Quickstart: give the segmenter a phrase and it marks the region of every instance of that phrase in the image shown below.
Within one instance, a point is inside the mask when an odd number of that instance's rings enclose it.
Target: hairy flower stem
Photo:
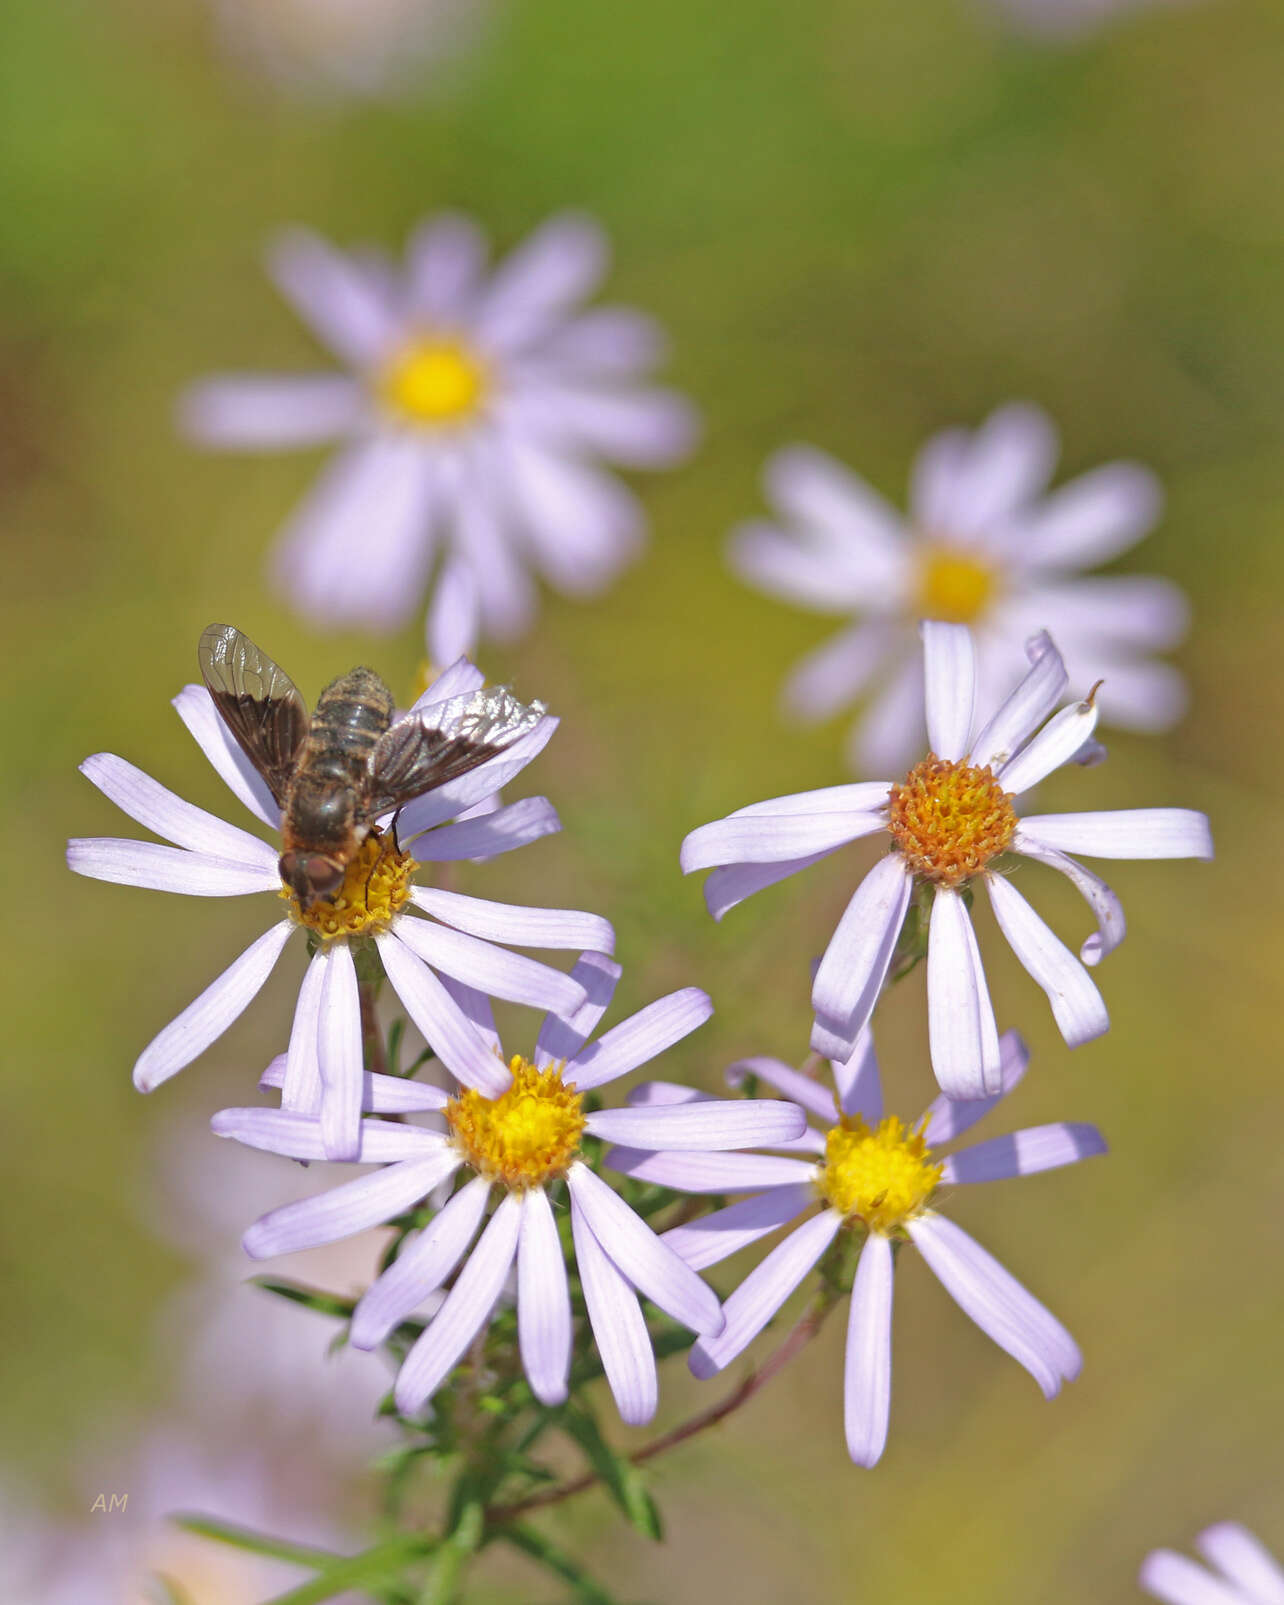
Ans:
[[[633,1464],[642,1464],[672,1449],[720,1422],[746,1403],[807,1346],[817,1334],[839,1297],[835,1289],[823,1285],[810,1306],[783,1341],[757,1370],[753,1371],[729,1394],[716,1404],[642,1446],[628,1457]],[[492,1506],[486,1512],[487,1528],[498,1526],[561,1502],[598,1484],[602,1479],[598,1472],[590,1472],[511,1504]]]

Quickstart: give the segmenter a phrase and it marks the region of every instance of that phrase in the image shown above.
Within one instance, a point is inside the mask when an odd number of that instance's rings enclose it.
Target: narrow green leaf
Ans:
[[[517,1524],[507,1524],[496,1535],[521,1550],[571,1585],[574,1597],[584,1605],[619,1605],[615,1598],[606,1590],[576,1561],[534,1529]]]
[[[268,1292],[304,1306],[325,1315],[342,1319],[350,1319],[355,1308],[355,1300],[347,1299],[299,1284],[267,1276],[258,1276],[250,1279],[253,1284]]]
[[[662,1535],[661,1517],[638,1468],[608,1444],[592,1414],[572,1406],[563,1410],[559,1424],[581,1447],[593,1468],[602,1479],[608,1490],[632,1525],[644,1535],[658,1541]]]
[[[231,1524],[196,1515],[179,1514],[172,1518],[175,1525],[191,1533],[243,1550],[317,1570],[328,1567],[346,1558],[332,1551],[293,1543]]]
[[[431,1552],[440,1540],[425,1534],[399,1536],[331,1565],[317,1577],[271,1599],[264,1605],[318,1605],[353,1587],[375,1589],[400,1582],[406,1566]]]

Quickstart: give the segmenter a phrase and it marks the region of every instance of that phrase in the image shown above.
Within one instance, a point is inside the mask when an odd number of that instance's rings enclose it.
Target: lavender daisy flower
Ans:
[[[741,901],[865,836],[888,835],[890,850],[858,885],[814,975],[812,1047],[832,1058],[847,1058],[870,1018],[887,976],[913,895],[930,896],[927,979],[931,1060],[938,1082],[951,1098],[979,1098],[999,1091],[1000,1043],[970,914],[967,892],[983,885],[1001,930],[1022,965],[1047,994],[1057,1024],[1070,1047],[1095,1038],[1109,1027],[1105,1005],[1087,970],[1124,939],[1122,904],[1108,886],[1068,854],[1141,859],[1213,856],[1208,820],[1198,811],[1158,808],[1017,817],[1014,801],[1091,744],[1099,714],[1094,695],[1049,717],[1067,684],[1067,668],[1046,632],[1027,646],[1033,668],[978,732],[974,715],[977,669],[971,633],[962,625],[925,621],[922,630],[929,753],[898,784],[882,781],[825,788],[753,804],[687,835],[680,854],[684,872],[715,868],[704,889],[708,907],[716,920]],[[1064,873],[1085,897],[1098,923],[1075,958],[996,863],[1006,853],[1032,859]]]
[[[358,1160],[384,1167],[312,1200],[287,1205],[260,1220],[245,1236],[245,1248],[255,1258],[291,1252],[365,1230],[412,1209],[457,1172],[473,1173],[360,1300],[349,1337],[357,1348],[376,1347],[464,1262],[447,1296],[409,1353],[396,1382],[395,1400],[402,1413],[417,1412],[443,1383],[491,1317],[515,1263],[519,1354],[534,1393],[547,1406],[566,1399],[572,1346],[572,1315],[566,1269],[550,1192],[563,1180],[569,1201],[575,1257],[592,1330],[614,1398],[626,1423],[649,1421],[657,1402],[656,1366],[638,1296],[645,1295],[682,1325],[707,1336],[719,1332],[723,1320],[715,1295],[586,1163],[581,1149],[585,1136],[672,1151],[718,1150],[795,1140],[806,1126],[802,1110],[774,1099],[585,1111],[584,1096],[650,1061],[704,1022],[713,1011],[706,993],[689,987],[659,999],[589,1043],[587,1039],[610,1002],[621,970],[607,957],[588,952],[573,971],[587,998],[573,1014],[548,1013],[531,1058],[505,1058],[486,999],[474,994],[469,1010],[490,1062],[485,1076],[468,1069],[455,1096],[421,1083],[368,1075],[366,1105],[377,1114],[421,1110],[444,1116],[441,1130],[364,1119]],[[297,1159],[319,1158],[324,1148],[316,1119],[278,1110],[231,1109],[214,1116],[215,1133]],[[470,1255],[468,1249],[497,1193],[499,1200]]]
[[[768,463],[766,479],[777,521],[752,523],[733,535],[729,561],[743,579],[773,596],[822,612],[854,615],[856,620],[797,665],[784,689],[788,713],[804,720],[826,719],[872,688],[872,704],[853,731],[850,754],[853,769],[876,772],[908,762],[921,743],[921,677],[915,630],[920,617],[968,624],[975,630],[978,689],[982,705],[993,705],[1009,693],[1026,670],[1019,644],[1045,626],[1056,637],[1075,677],[1105,677],[1100,703],[1105,722],[1142,730],[1165,729],[1185,708],[1185,685],[1175,669],[1148,656],[1180,642],[1188,624],[1184,595],[1166,579],[1132,576],[1085,579],[1083,572],[1130,549],[1157,520],[1162,495],[1152,473],[1132,463],[1111,463],[1046,493],[1056,454],[1056,434],[1047,415],[1028,405],[1001,408],[974,433],[956,429],[937,435],[922,449],[913,472],[909,513],[902,517],[863,481],[823,453],[801,445],[780,451]]]
[[[726,1300],[723,1331],[700,1339],[690,1355],[691,1370],[707,1378],[730,1363],[768,1323],[842,1231],[863,1237],[850,1305],[846,1354],[845,1415],[847,1446],[854,1462],[868,1467],[877,1463],[885,1447],[890,1407],[890,1344],[894,1257],[898,1248],[911,1242],[965,1313],[1033,1376],[1048,1399],[1081,1370],[1080,1352],[1065,1328],[969,1236],[937,1211],[938,1194],[947,1185],[999,1180],[1065,1165],[1105,1152],[1105,1142],[1092,1125],[1057,1123],[990,1139],[938,1159],[935,1149],[959,1136],[997,1105],[1024,1075],[1028,1055],[1016,1032],[1001,1038],[1001,1090],[993,1097],[961,1105],[940,1096],[915,1126],[885,1113],[872,1039],[866,1031],[850,1060],[832,1064],[836,1093],[774,1059],[753,1057],[730,1068],[727,1078],[736,1085],[751,1074],[804,1106],[820,1123],[788,1146],[806,1155],[764,1154],[689,1155],[612,1151],[606,1162],[639,1179],[705,1193],[747,1192],[750,1197],[665,1233],[661,1239],[695,1269],[703,1269],[807,1215]],[[642,1096],[690,1095],[664,1086],[639,1090]]]
[[[611,307],[575,312],[604,276],[608,250],[602,230],[588,218],[564,214],[547,222],[488,277],[481,231],[467,218],[443,213],[413,234],[401,275],[339,252],[311,233],[296,231],[278,241],[270,261],[277,284],[318,336],[350,368],[348,375],[224,376],[196,385],[183,400],[183,424],[194,439],[211,446],[271,449],[342,440],[345,447],[281,536],[272,565],[284,593],[303,613],[325,625],[401,626],[418,606],[433,572],[448,586],[460,568],[471,574],[481,628],[492,639],[513,639],[529,626],[536,608],[531,569],[568,596],[599,594],[641,546],[643,519],[638,501],[599,461],[640,469],[668,466],[689,451],[695,416],[685,399],[642,382],[662,352],[658,329],[635,311]]]
[[[1171,1550],[1161,1549],[1150,1553],[1142,1567],[1139,1579],[1142,1588],[1167,1605],[1284,1605],[1284,1570],[1260,1541],[1242,1525],[1227,1521],[1204,1530],[1196,1540],[1196,1546],[1212,1570],[1208,1570]]]
[[[573,977],[497,944],[608,952],[614,943],[610,923],[579,911],[511,906],[413,882],[420,865],[492,858],[561,828],[547,798],[529,798],[483,814],[487,801],[544,749],[558,721],[542,713],[521,737],[483,765],[411,802],[399,813],[399,851],[389,847],[391,836],[375,829],[349,864],[341,891],[306,910],[281,884],[276,846],[177,797],[121,757],[99,753],[81,764],[82,772],[127,814],[175,846],[120,839],[77,839],[68,844],[68,866],[92,878],[196,896],[263,894],[285,901],[268,929],[143,1050],[134,1068],[134,1085],[148,1093],[188,1064],[223,1034],[261,990],[293,932],[305,931],[312,953],[296,1004],[284,1088],[285,1108],[321,1116],[326,1157],[340,1159],[357,1154],[362,1089],[363,1035],[355,953],[372,942],[402,1006],[443,1063],[457,1076],[496,1080],[499,1073],[460,1004],[475,991],[536,1007],[574,1010],[585,992]],[[278,830],[281,813],[221,718],[205,686],[188,685],[174,702],[180,716],[223,780],[259,822]],[[411,711],[420,712],[482,686],[480,670],[462,660],[438,678]]]

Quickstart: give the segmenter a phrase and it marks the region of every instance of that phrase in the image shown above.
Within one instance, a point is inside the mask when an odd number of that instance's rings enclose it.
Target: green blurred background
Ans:
[[[1233,1514],[1282,1549],[1284,1114],[1278,1047],[1284,684],[1278,670],[1284,481],[1284,9],[1274,0],[1157,9],[1059,50],[1006,35],[969,0],[654,0],[642,7],[555,0],[497,4],[472,48],[397,101],[352,103],[284,95],[228,58],[197,0],[11,0],[0,23],[0,528],[5,546],[4,836],[27,881],[7,931],[0,1389],[8,1479],[55,1506],[75,1501],[75,1461],[86,1432],[156,1402],[148,1321],[182,1265],[139,1224],[138,1200],[172,1115],[244,1099],[248,1074],[285,1043],[295,952],[251,1013],[177,1082],[143,1100],[128,1080],[135,1053],[260,927],[253,908],[74,881],[60,862],[66,835],[132,832],[73,766],[108,747],[215,810],[225,796],[168,707],[210,619],[233,619],[282,661],[307,692],[363,657],[408,688],[421,640],[323,639],[286,614],[261,580],[265,547],[321,458],[199,456],[174,437],[175,392],[207,370],[324,365],[260,272],[261,242],[287,220],[391,246],[435,206],[472,210],[506,246],[550,211],[572,203],[602,218],[618,253],[608,295],[652,310],[673,334],[672,376],[705,410],[708,438],[688,468],[641,483],[654,530],[648,559],[591,608],[550,599],[529,643],[487,667],[553,704],[565,723],[523,788],[550,794],[565,834],[464,878],[482,896],[593,907],[616,920],[627,1006],[691,981],[712,991],[719,1014],[670,1064],[711,1086],[736,1054],[805,1052],[807,958],[821,946],[867,853],[766,894],[715,927],[675,858],[684,831],[743,802],[840,779],[840,728],[783,729],[774,701],[786,667],[830,625],[741,590],[723,570],[723,532],[759,507],[763,456],[792,437],[831,447],[897,500],[923,435],[1018,396],[1040,401],[1062,425],[1066,473],[1123,455],[1153,464],[1171,498],[1162,526],[1124,566],[1170,574],[1193,595],[1192,712],[1166,740],[1112,739],[1110,764],[1048,783],[1048,808],[1181,802],[1213,815],[1217,863],[1118,865],[1131,935],[1101,974],[1114,1030],[1071,1056],[1058,1040],[1041,995],[997,942],[988,944],[1000,1024],[1020,1024],[1036,1054],[1013,1117],[1095,1119],[1114,1145],[1107,1162],[959,1197],[954,1214],[1052,1305],[1083,1343],[1084,1377],[1050,1406],[907,1255],[898,1280],[892,1441],[875,1474],[852,1469],[841,1443],[841,1323],[747,1411],[654,1468],[670,1531],[662,1549],[621,1533],[596,1494],[548,1520],[635,1598],[694,1605],[714,1589],[743,1605],[799,1600],[1128,1601],[1142,1553]],[[917,976],[889,1003],[880,1039],[892,1103],[914,1114],[929,1094],[922,984]],[[1077,946],[1087,918],[1068,886],[1034,868],[1036,901]],[[471,1599],[489,1605],[548,1596],[524,1571],[481,1571]],[[670,1364],[662,1420],[709,1397]]]

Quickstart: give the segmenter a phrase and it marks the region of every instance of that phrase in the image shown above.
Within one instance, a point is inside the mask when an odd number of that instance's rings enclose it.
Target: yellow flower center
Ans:
[[[379,395],[390,410],[418,424],[437,426],[462,422],[477,413],[488,388],[488,375],[483,361],[463,343],[453,338],[424,337],[409,344],[390,361],[379,380]]]
[[[989,564],[966,552],[952,547],[927,545],[920,560],[916,591],[916,605],[919,616],[948,622],[972,623],[992,600],[997,587],[997,576]]]
[[[541,1070],[522,1057],[514,1055],[509,1064],[513,1084],[498,1098],[490,1099],[470,1088],[447,1102],[445,1113],[456,1145],[478,1173],[511,1189],[522,1191],[563,1175],[578,1153],[585,1122],[580,1094],[562,1081],[563,1064]]]
[[[923,1213],[939,1183],[944,1163],[933,1162],[921,1128],[911,1131],[897,1117],[887,1117],[872,1131],[859,1116],[843,1118],[827,1132],[824,1168],[817,1184],[823,1198],[849,1222],[861,1222],[869,1231],[888,1236]]]
[[[418,866],[408,853],[395,851],[389,838],[373,829],[346,867],[343,884],[333,898],[320,900],[305,912],[287,886],[283,886],[278,894],[289,902],[292,918],[324,940],[368,934],[386,928],[409,900],[413,875]]]
[[[909,771],[905,781],[891,788],[889,803],[889,828],[895,844],[912,872],[937,885],[954,888],[973,877],[1009,845],[1018,824],[1010,794],[1005,793],[990,768],[939,759],[931,754]]]

